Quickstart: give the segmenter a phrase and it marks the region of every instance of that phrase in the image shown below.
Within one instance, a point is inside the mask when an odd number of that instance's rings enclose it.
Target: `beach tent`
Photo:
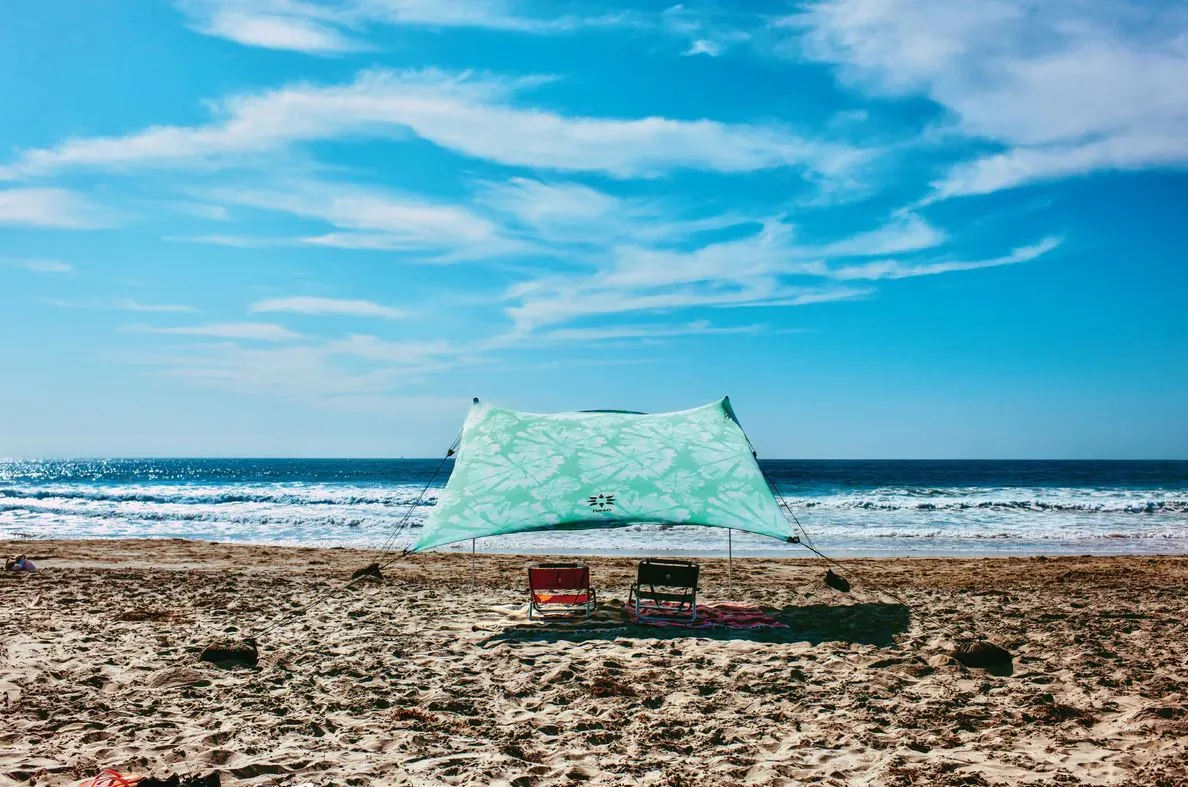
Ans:
[[[534,531],[614,528],[639,523],[710,526],[742,530],[791,542],[794,535],[772,492],[727,398],[717,402],[685,411],[655,414],[603,411],[533,414],[493,407],[475,400],[461,432],[454,469],[411,552],[488,536]]]

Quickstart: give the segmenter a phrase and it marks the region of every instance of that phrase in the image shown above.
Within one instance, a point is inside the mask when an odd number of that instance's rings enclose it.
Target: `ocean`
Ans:
[[[768,460],[762,464],[819,550],[842,556],[888,556],[1188,553],[1188,461],[846,461]],[[80,460],[0,461],[0,539],[149,537],[274,544],[374,547],[383,544],[407,512],[410,525],[400,542],[410,542],[449,473],[450,462],[430,485],[440,459],[100,459]],[[727,549],[727,533],[716,528],[640,526],[612,530],[511,535],[479,540],[478,551],[516,553],[723,555]],[[734,531],[731,544],[735,555],[809,555],[802,547]],[[413,507],[426,484],[429,492]],[[470,550],[470,544],[444,548]]]

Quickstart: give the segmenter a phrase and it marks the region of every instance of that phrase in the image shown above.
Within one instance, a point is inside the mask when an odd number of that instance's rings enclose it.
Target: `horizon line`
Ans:
[[[0,457],[0,463],[31,462],[101,461],[200,460],[274,461],[438,461],[451,458],[438,455],[417,456],[365,455],[355,456],[273,455],[132,455],[65,455]],[[758,461],[809,462],[1188,462],[1188,457],[1131,457],[1121,458],[1099,457],[1086,458],[1074,457],[814,457],[781,457],[759,456]]]

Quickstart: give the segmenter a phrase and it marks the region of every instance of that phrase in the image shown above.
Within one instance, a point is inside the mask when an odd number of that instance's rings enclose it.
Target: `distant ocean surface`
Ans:
[[[841,555],[971,555],[1188,553],[1188,461],[774,461],[762,463],[819,549]],[[0,461],[0,539],[170,537],[237,542],[368,547],[382,545],[440,464],[440,460],[109,459],[105,460]],[[488,552],[724,555],[727,533],[717,528],[634,526],[615,530],[512,535],[480,540],[477,549]],[[808,556],[803,548],[735,531],[734,554]],[[449,474],[448,462],[420,505],[414,507],[403,544],[411,540]]]

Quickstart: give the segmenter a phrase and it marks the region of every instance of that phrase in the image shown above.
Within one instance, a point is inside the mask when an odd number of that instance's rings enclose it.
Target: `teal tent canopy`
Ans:
[[[475,401],[462,429],[455,466],[412,551],[417,551],[475,538],[531,531],[608,528],[647,523],[733,528],[788,541],[793,534],[771,491],[726,397],[712,404],[679,412],[646,414],[610,411],[533,414],[498,408]]]

